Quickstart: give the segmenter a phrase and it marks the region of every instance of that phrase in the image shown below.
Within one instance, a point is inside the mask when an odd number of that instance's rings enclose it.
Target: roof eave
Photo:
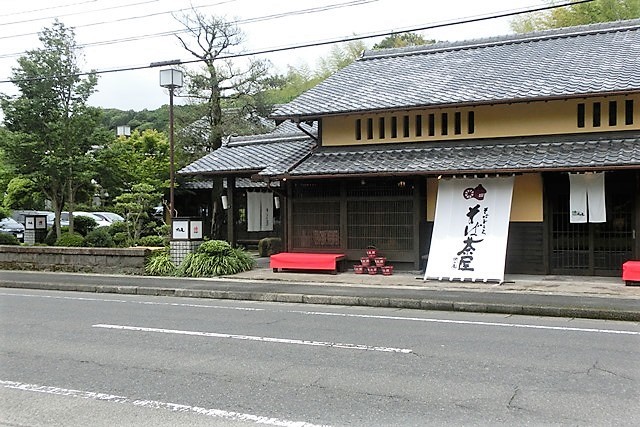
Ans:
[[[526,103],[541,101],[542,102],[547,101],[566,100],[578,98],[586,98],[608,96],[614,96],[640,93],[640,88],[599,92],[590,92],[540,97],[515,98],[507,99],[500,99],[484,101],[435,104],[428,104],[372,109],[364,109],[344,110],[336,112],[327,111],[302,114],[270,115],[269,117],[274,119],[283,120],[303,121],[308,120],[318,120],[324,117],[329,117],[349,115],[356,115],[378,113],[385,113],[397,111],[410,111],[429,108],[455,108],[488,105]]]

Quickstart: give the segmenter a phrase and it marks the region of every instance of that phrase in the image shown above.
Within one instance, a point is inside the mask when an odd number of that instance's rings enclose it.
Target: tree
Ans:
[[[352,63],[359,58],[366,49],[366,46],[364,42],[359,40],[333,45],[328,55],[319,59],[315,76],[323,80],[330,76],[330,75]]]
[[[43,208],[44,202],[42,194],[36,187],[33,181],[28,178],[18,176],[11,179],[7,186],[5,195],[2,203],[5,208],[12,209],[30,209],[39,210]]]
[[[593,2],[577,4],[549,10],[549,11],[527,14],[515,19],[510,23],[511,27],[516,33],[520,33],[572,26],[579,25],[628,19],[640,18],[640,0],[594,0]],[[557,3],[557,1],[551,0],[546,0],[551,4]]]
[[[395,48],[399,48],[413,46],[418,46],[435,43],[435,40],[426,40],[422,35],[415,33],[408,33],[394,34],[386,37],[378,43],[373,46],[373,50],[380,49]]]
[[[99,118],[98,110],[87,105],[87,100],[94,91],[98,79],[93,73],[81,78],[79,69],[80,54],[73,30],[56,21],[51,28],[45,28],[39,36],[42,48],[28,51],[18,59],[18,66],[12,69],[12,78],[21,93],[15,97],[3,96],[0,102],[5,115],[4,120],[5,126],[13,134],[2,141],[7,160],[18,174],[30,179],[34,184],[51,202],[56,215],[55,232],[60,235],[59,217],[66,201],[69,211],[73,211],[75,195],[82,186],[89,185],[92,175],[91,146],[99,142],[94,137]],[[72,217],[69,228],[73,228]]]
[[[160,198],[160,193],[155,192],[155,190],[150,184],[137,184],[132,187],[131,191],[120,195],[116,199],[115,209],[124,217],[128,235],[130,241],[134,241],[140,238],[142,230],[145,225],[145,220],[149,218],[148,213],[152,207],[156,205]]]
[[[134,130],[129,138],[120,137],[113,140],[95,153],[97,175],[96,179],[100,186],[108,192],[111,197],[116,197],[132,188],[136,184],[148,184],[157,192],[161,192],[168,188],[169,172],[169,142],[164,134],[155,130],[146,130],[142,131]]]
[[[210,130],[208,135],[201,148],[205,151],[210,151],[220,147],[223,135],[223,102],[248,114],[252,114],[251,96],[263,89],[262,81],[267,75],[268,63],[264,61],[249,59],[240,67],[230,59],[222,57],[232,54],[234,49],[242,44],[244,36],[239,27],[218,17],[206,16],[194,8],[190,14],[177,18],[185,26],[186,36],[177,36],[183,48],[200,61],[202,65],[198,70],[186,72],[186,83],[185,88],[187,96],[202,106],[200,117],[205,119]]]

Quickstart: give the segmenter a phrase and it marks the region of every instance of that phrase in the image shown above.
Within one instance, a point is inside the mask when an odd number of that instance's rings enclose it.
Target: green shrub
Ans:
[[[60,238],[56,241],[55,246],[72,247],[79,247],[83,246],[84,238],[81,234],[74,232],[73,233],[69,232],[66,232],[61,234]]]
[[[128,229],[127,228],[127,224],[123,221],[113,222],[109,227],[108,225],[108,230],[109,234],[113,237],[114,236],[118,233],[127,233]]]
[[[96,228],[97,222],[93,218],[85,216],[74,216],[74,231],[84,236],[85,236],[94,229]]]
[[[112,238],[114,242],[117,247],[126,247],[130,246],[129,238],[128,233],[124,232],[118,232],[114,234]]]
[[[230,246],[227,242],[218,240],[212,240],[203,243],[194,253],[188,254],[180,266],[177,273],[182,276],[197,277],[207,277],[234,274],[251,269],[256,264],[252,255],[239,248],[235,249]]]
[[[145,272],[147,275],[158,276],[169,276],[174,275],[176,271],[176,267],[172,261],[168,249],[154,251],[148,259],[145,264]]]
[[[100,227],[92,231],[87,234],[84,240],[84,246],[89,247],[106,247],[104,248],[116,247],[113,239],[106,229],[108,227]]]
[[[47,235],[44,240],[44,243],[49,246],[53,246],[56,244],[57,238],[55,227],[53,227],[48,231]],[[61,233],[63,233],[68,232],[69,228],[68,226],[62,226],[61,229]]]
[[[19,245],[20,243],[18,239],[12,234],[4,233],[0,233],[0,245]]]
[[[260,257],[264,257],[272,255],[278,253],[282,251],[282,240],[279,238],[264,238],[259,241],[258,246],[258,252]]]
[[[142,237],[136,242],[138,246],[158,247],[165,246],[166,244],[166,240],[162,236],[154,235],[151,235]]]

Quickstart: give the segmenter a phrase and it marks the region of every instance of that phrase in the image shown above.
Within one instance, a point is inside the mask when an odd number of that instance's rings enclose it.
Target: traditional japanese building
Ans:
[[[317,122],[317,136],[311,134],[307,153],[279,170],[268,167],[251,171],[254,180],[279,183],[284,196],[283,234],[288,252],[342,252],[356,260],[367,246],[375,245],[391,262],[417,268],[433,257],[430,248],[437,216],[446,217],[445,201],[451,196],[446,189],[455,181],[505,177],[510,180],[507,203],[490,209],[505,218],[506,273],[619,275],[623,261],[640,257],[640,80],[640,19],[476,40],[365,52],[361,58],[273,113],[275,120],[297,123]],[[468,245],[453,262],[462,270],[473,249]],[[478,187],[473,183],[463,198],[472,200]],[[463,224],[465,237],[471,227]]]

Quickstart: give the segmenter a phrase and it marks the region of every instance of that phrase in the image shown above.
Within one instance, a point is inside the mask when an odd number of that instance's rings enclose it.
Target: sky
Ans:
[[[184,28],[175,17],[195,8],[202,13],[236,21],[245,35],[244,43],[234,51],[252,52],[324,41],[340,40],[354,35],[363,36],[422,27],[546,5],[544,0],[264,0],[32,0],[19,2],[5,0],[0,15],[0,93],[16,95],[15,85],[6,82],[11,76],[11,69],[17,65],[17,58],[27,50],[41,48],[37,33],[57,19],[75,30],[77,43],[82,46],[83,59],[80,65],[83,70],[109,70],[150,65],[154,62],[173,60],[193,60],[192,55],[182,48],[173,32]],[[131,110],[155,109],[168,103],[168,92],[159,86],[159,67],[139,70],[105,73],[100,75],[96,93],[89,100],[90,104],[98,107]],[[428,39],[455,41],[510,34],[510,18],[500,18],[427,30],[418,32]],[[285,72],[288,66],[308,65],[312,70],[317,64],[318,58],[329,54],[331,44],[254,56],[271,62],[274,71]],[[364,40],[368,48],[380,41],[379,37]]]

